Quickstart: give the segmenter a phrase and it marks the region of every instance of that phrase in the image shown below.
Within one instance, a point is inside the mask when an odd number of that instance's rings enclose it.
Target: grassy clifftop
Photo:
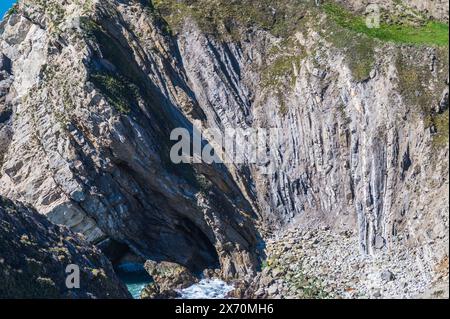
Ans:
[[[331,19],[332,19],[340,26],[344,28],[355,32],[364,34],[371,38],[375,38],[384,41],[388,41],[400,43],[433,45],[442,46],[448,46],[449,40],[449,28],[447,24],[437,21],[429,20],[417,13],[413,14],[416,21],[412,24],[407,14],[398,16],[395,12],[380,12],[380,26],[377,28],[369,28],[366,23],[364,16],[351,13],[342,6],[330,2],[323,5],[323,9]]]
[[[311,8],[313,1],[283,0],[274,1],[266,0],[243,0],[239,1],[233,0],[184,0],[180,1],[174,0],[153,0],[154,7],[166,20],[175,33],[179,30],[185,18],[189,16],[195,20],[204,31],[218,35],[224,32],[235,33],[239,27],[257,27],[271,32],[277,36],[284,37],[289,36],[291,32],[294,32],[299,22],[303,18],[306,9]]]
[[[444,23],[427,19],[419,13],[407,8],[401,12],[393,12],[381,11],[380,28],[369,28],[366,24],[364,15],[355,13],[332,1],[325,1],[320,6],[315,6],[315,1],[281,0],[272,1],[266,0],[180,0],[154,0],[153,5],[156,10],[168,23],[173,32],[177,33],[186,17],[192,17],[204,31],[218,35],[225,33],[235,34],[239,28],[257,27],[268,31],[276,36],[285,38],[290,36],[301,28],[302,22],[307,12],[317,18],[324,13],[327,17],[327,23],[333,22],[340,28],[383,41],[388,41],[400,43],[448,46],[448,25]],[[411,15],[414,23],[411,23]]]

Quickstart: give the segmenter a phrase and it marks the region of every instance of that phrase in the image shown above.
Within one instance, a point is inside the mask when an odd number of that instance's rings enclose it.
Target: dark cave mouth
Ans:
[[[111,262],[116,273],[125,283],[133,284],[144,281],[151,282],[151,278],[144,268],[145,260],[152,260],[158,262],[166,261],[176,263],[187,268],[196,276],[200,278],[205,269],[216,269],[220,268],[219,257],[215,248],[208,240],[206,236],[196,227],[190,228],[190,232],[186,234],[186,228],[184,227],[176,232],[179,240],[172,238],[167,241],[176,245],[166,245],[163,240],[159,240],[159,244],[145,254],[137,251],[126,244],[108,237],[96,245]],[[180,247],[176,248],[179,243]]]
[[[149,259],[159,262],[164,261],[174,262],[182,265],[186,267],[197,277],[201,280],[204,269],[215,269],[220,268],[220,265],[217,253],[212,245],[205,245],[208,249],[207,254],[211,254],[214,259],[215,256],[216,260],[212,263],[207,264],[197,263],[189,264],[185,265],[176,260],[170,260],[170,258],[164,258],[164,255],[159,255],[155,254],[156,257],[145,258],[138,255],[127,245],[112,239],[108,238],[97,245],[112,263],[115,272],[118,278],[127,288],[134,299],[140,299],[141,293],[145,287],[153,282],[152,278],[145,269],[144,266],[145,261]],[[198,254],[202,255],[206,254],[204,253],[193,251],[191,259],[195,259]]]
[[[147,272],[144,268],[143,263],[122,263],[114,266],[114,270],[118,278],[123,282],[134,299],[140,299],[141,292],[145,287],[153,282],[152,278]]]

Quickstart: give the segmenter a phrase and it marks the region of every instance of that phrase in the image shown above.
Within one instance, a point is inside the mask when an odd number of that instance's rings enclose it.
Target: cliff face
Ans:
[[[19,203],[15,203],[0,196],[0,282],[0,298],[131,298],[126,288],[115,275],[111,264],[103,254],[86,241],[64,227],[57,226],[51,223],[42,215],[30,208]],[[66,285],[66,265],[75,264],[80,268],[80,289],[68,289]]]
[[[208,118],[208,124],[219,127],[278,127],[287,135],[275,153],[274,161],[279,164],[275,174],[263,175],[258,167],[244,165],[237,168],[237,173],[249,180],[259,210],[268,225],[277,225],[295,219],[307,229],[316,223],[325,223],[339,229],[357,230],[361,252],[373,255],[400,246],[417,248],[417,263],[430,272],[448,253],[448,48],[431,45],[413,46],[376,41],[343,31],[328,18],[306,7],[297,32],[286,39],[280,40],[264,32],[255,31],[245,35],[241,42],[226,45],[206,35],[190,21],[178,25],[178,44],[186,72],[198,100]]]
[[[177,60],[176,49],[162,34],[147,7],[134,2],[119,4],[114,1],[86,2],[82,5],[71,2],[52,1],[48,2],[20,1],[16,12],[3,22],[1,46],[5,61],[11,61],[11,70],[4,68],[9,87],[2,109],[14,109],[3,122],[2,132],[9,145],[2,150],[3,163],[0,187],[3,194],[31,203],[53,222],[67,225],[75,231],[84,233],[92,242],[98,242],[108,237],[127,245],[137,254],[154,260],[169,259],[198,270],[221,263],[225,276],[250,273],[256,268],[258,233],[250,219],[257,216],[224,166],[191,165],[177,166],[170,161],[170,133],[173,128],[182,127],[192,130],[192,126],[178,107],[182,103],[193,104],[192,115],[204,117],[200,109],[196,110],[195,101]]]
[[[331,225],[334,231],[353,230],[358,234],[361,253],[372,255],[403,245],[415,249],[421,269],[428,273],[448,252],[448,119],[448,47],[427,38],[377,33],[362,34],[352,29],[356,17],[328,1],[322,6],[281,1],[272,7],[264,1],[233,4],[221,1],[156,1],[152,4],[145,1],[23,1],[1,25],[0,130],[0,193],[30,203],[56,223],[65,224],[97,243],[108,237],[127,245],[134,253],[156,260],[171,260],[198,270],[219,263],[225,277],[250,274],[257,268],[263,233],[276,232],[291,221],[307,228],[320,224]],[[217,128],[279,128],[283,134],[282,144],[269,147],[276,170],[269,174],[246,158],[242,164],[194,164],[176,165],[170,162],[170,131],[177,126],[191,130],[199,126]],[[357,13],[357,1],[342,2]],[[426,28],[420,16],[412,21]]]

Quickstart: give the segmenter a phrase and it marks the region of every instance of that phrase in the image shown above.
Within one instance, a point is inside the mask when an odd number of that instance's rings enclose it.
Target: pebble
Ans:
[[[400,242],[390,245],[389,253],[380,249],[375,256],[362,256],[359,247],[357,234],[350,232],[333,233],[330,228],[322,228],[304,233],[297,229],[278,234],[277,238],[269,241],[266,248],[266,256],[273,262],[262,271],[260,279],[253,283],[254,296],[259,297],[280,298],[278,297],[302,298],[412,298],[424,292],[431,285],[431,275],[428,279],[421,275],[420,267],[417,262],[415,252],[407,250]],[[385,239],[381,237],[377,239],[379,248],[385,245]]]

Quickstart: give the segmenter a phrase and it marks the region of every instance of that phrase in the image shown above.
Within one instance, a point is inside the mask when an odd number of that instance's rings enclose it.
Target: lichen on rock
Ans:
[[[41,299],[56,298],[84,298],[127,298],[131,297],[122,282],[117,278],[109,261],[100,251],[79,235],[72,232],[65,227],[58,226],[51,223],[42,215],[38,214],[35,210],[20,203],[14,202],[0,196],[0,298],[37,298]],[[66,283],[69,273],[65,269],[70,265],[76,265],[80,271],[80,288],[68,287]]]

